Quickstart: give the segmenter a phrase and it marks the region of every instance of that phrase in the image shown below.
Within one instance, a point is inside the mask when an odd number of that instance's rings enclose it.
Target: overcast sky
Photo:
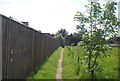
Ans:
[[[71,33],[75,32],[76,30],[77,21],[76,23],[73,18],[76,12],[79,11],[84,11],[84,5],[88,3],[87,2],[86,0],[0,0],[0,14],[2,14],[8,16],[8,17],[11,16],[16,19],[20,21],[25,21],[29,22],[29,26],[32,28],[37,29],[35,30],[40,30],[44,33],[55,33],[62,28],[65,29]],[[106,0],[101,0],[99,1],[103,2]]]

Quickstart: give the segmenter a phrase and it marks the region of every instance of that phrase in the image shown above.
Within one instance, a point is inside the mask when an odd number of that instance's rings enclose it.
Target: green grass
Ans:
[[[106,58],[103,58],[102,64],[106,67],[105,68],[103,72],[96,72],[96,77],[99,79],[118,79],[118,50],[120,50],[120,48],[114,48],[113,46],[112,50],[110,50],[109,49],[108,54],[111,55]]]
[[[111,44],[111,46],[119,46],[120,48],[120,44]]]
[[[79,79],[80,78],[79,73],[78,71],[80,66],[79,65],[77,61],[77,57],[80,57],[78,56],[80,55],[75,53],[79,53],[82,51],[77,49],[79,48],[77,47],[72,47],[66,46],[64,52],[63,61],[62,68],[63,66],[62,77],[64,79]],[[76,52],[76,50],[77,50],[77,51]]]
[[[64,52],[63,60],[63,64],[62,67],[63,65],[63,70],[62,75],[63,79],[89,79],[88,76],[89,78],[88,72],[85,71],[85,67],[79,63],[76,61],[78,61],[77,58],[84,57],[82,50],[82,48],[80,47],[74,47],[66,46]],[[111,51],[110,49],[107,53],[111,56],[106,57],[108,58],[103,58],[103,62],[102,60],[101,63],[102,64],[105,66],[104,71],[100,72],[95,72],[95,79],[118,79],[118,50],[120,50],[120,48],[115,48],[113,47]]]
[[[65,47],[64,52],[63,56],[64,54],[63,58],[62,67],[63,67],[62,74],[62,78],[65,79],[75,79],[79,77],[75,75],[77,74],[76,73],[77,65],[74,59],[73,60],[74,54],[73,56],[73,51],[71,51],[70,47]]]
[[[36,74],[33,74],[33,73],[29,75],[27,79],[56,79],[56,74],[58,63],[59,58],[60,54],[62,48],[60,47],[48,58],[47,59],[42,65],[40,65],[38,70]]]

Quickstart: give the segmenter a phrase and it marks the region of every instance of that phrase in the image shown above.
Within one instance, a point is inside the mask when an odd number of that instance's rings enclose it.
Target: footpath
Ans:
[[[62,50],[60,54],[60,58],[58,63],[58,67],[57,71],[56,76],[57,81],[63,81],[62,78],[62,66],[63,54],[64,48],[62,48]]]

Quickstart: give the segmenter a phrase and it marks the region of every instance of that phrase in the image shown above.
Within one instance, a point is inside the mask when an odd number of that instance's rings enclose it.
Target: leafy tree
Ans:
[[[60,43],[61,47],[64,47],[65,45],[65,38],[61,35],[63,34],[58,34],[57,36],[56,34],[54,38],[58,40]]]
[[[78,11],[74,18],[77,21],[81,24],[77,25],[78,32],[79,30],[82,34],[82,42],[80,42],[81,47],[82,46],[84,53],[85,57],[84,57],[80,59],[84,61],[83,62],[82,64],[86,66],[86,71],[91,79],[94,79],[94,72],[97,71],[102,71],[104,70],[104,66],[101,63],[102,58],[106,56],[107,56],[106,52],[109,48],[109,47],[106,43],[106,37],[111,37],[115,35],[116,35],[117,31],[117,27],[119,23],[117,18],[115,14],[116,7],[114,6],[118,4],[117,3],[113,1],[110,1],[105,4],[101,7],[101,5],[98,0],[93,0],[91,1],[87,1],[89,2],[88,5],[84,6],[88,9],[86,9],[86,13],[82,13]]]
[[[72,33],[66,37],[66,41],[68,45],[71,45],[76,46],[79,41],[81,41],[82,37],[80,33],[73,33],[72,35]]]
[[[61,44],[62,47],[66,45],[72,45],[76,46],[78,42],[82,39],[82,37],[80,33],[73,33],[72,35],[72,32],[69,36],[68,33],[69,35],[68,31],[65,30],[67,29],[60,29],[60,31],[59,29],[55,35],[55,38],[59,40]]]
[[[66,29],[61,29],[60,31],[59,29],[55,35],[55,38],[60,41],[61,46],[64,47],[66,43],[66,38],[68,35],[68,31],[64,30]]]
[[[55,34],[57,35],[61,34],[64,38],[65,37],[69,34],[68,30],[67,32],[66,29],[60,29],[62,30],[57,30],[59,31]]]

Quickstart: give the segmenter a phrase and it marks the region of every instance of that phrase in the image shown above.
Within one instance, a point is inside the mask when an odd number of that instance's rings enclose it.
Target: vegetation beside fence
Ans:
[[[64,50],[63,63],[63,70],[62,75],[63,79],[89,79],[89,77],[88,73],[85,69],[86,66],[84,65],[82,65],[82,61],[84,61],[80,59],[79,63],[78,61],[78,57],[82,58],[83,57],[84,57],[83,51],[81,47],[78,47],[66,46]],[[103,70],[104,71],[95,72],[95,77],[93,78],[98,79],[118,79],[118,68],[119,70],[118,65],[118,52],[120,49],[120,48],[118,48],[112,47],[112,50],[107,51],[108,55],[107,58],[103,58],[103,61],[100,61],[101,65],[102,63],[104,67]]]
[[[30,74],[27,78],[28,79],[56,79],[56,75],[58,64],[58,62],[60,54],[62,48],[60,46],[53,54],[44,61],[42,65],[39,66],[37,71],[35,74],[34,72]]]

